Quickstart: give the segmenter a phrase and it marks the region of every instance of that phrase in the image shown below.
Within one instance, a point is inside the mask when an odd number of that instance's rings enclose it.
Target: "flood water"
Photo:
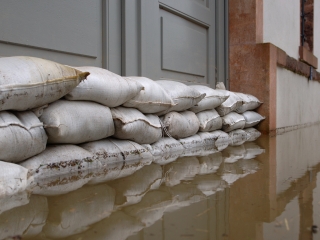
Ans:
[[[151,164],[143,166],[136,163],[127,163],[126,167],[109,166],[109,168],[46,179],[37,183],[33,188],[33,194],[25,192],[6,198],[0,199],[0,239],[63,239],[84,240],[88,239],[171,240],[179,239],[242,240],[254,240],[297,239],[301,240],[320,239],[320,235],[317,231],[320,221],[320,126],[316,125],[285,133],[276,137],[262,136],[257,141],[226,149],[220,152],[204,156],[181,157],[166,165]]]

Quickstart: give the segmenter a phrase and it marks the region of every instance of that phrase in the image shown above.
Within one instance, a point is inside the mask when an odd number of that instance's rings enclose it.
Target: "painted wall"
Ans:
[[[318,59],[319,62],[320,58],[320,2],[319,0],[315,0],[314,3],[314,48],[313,52],[314,54]],[[319,70],[319,64],[318,66],[318,72]]]
[[[267,1],[263,1],[263,42],[265,43],[269,42],[284,50],[288,55],[297,59],[298,59],[299,55],[298,49],[300,44],[300,0],[269,0]]]

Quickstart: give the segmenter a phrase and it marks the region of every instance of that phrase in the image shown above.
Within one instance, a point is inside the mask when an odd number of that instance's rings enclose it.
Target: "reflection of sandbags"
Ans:
[[[73,101],[59,100],[49,105],[45,110],[40,118],[40,119],[44,124],[48,137],[48,143],[66,143],[75,144],[102,139],[114,134],[114,125],[110,109],[107,107],[94,102],[80,101]]]
[[[241,98],[233,92],[225,90],[220,90],[220,89],[216,91],[220,91],[223,93],[229,94],[229,98],[225,101],[218,107],[216,109],[220,116],[224,116],[242,106],[243,104],[243,102]]]
[[[101,166],[100,162],[92,159],[92,154],[84,149],[78,146],[74,145],[48,145],[45,151],[19,164],[28,169],[30,174],[38,178],[44,178],[52,176],[59,175],[72,172],[76,172],[80,170],[88,169],[97,168]]]
[[[13,162],[19,162],[42,152],[46,147],[47,141],[47,137],[42,124],[34,113],[30,111],[20,112],[14,112],[0,111],[0,160],[4,161]]]
[[[212,195],[218,191],[220,191],[227,187],[227,185],[225,181],[221,179],[221,177],[215,174],[210,174],[206,175],[200,175],[196,176],[192,182],[192,184],[196,185],[197,187],[204,195],[208,196]]]
[[[28,182],[32,180],[32,178],[28,179],[28,169],[25,168],[16,164],[4,162],[0,161],[0,196],[11,195],[25,190],[28,184]]]
[[[205,143],[205,145],[214,145],[217,150],[220,151],[221,151],[227,147],[228,147],[230,139],[228,134],[220,130],[215,130],[217,131],[207,132],[199,132],[198,135],[202,138]]]
[[[243,145],[238,145],[240,146],[229,146],[225,149],[222,152],[225,164],[226,163],[233,163],[244,157],[246,153],[246,151]]]
[[[198,117],[200,124],[200,126],[199,131],[203,132],[207,132],[217,130],[222,128],[222,119],[215,109],[211,110],[209,110],[200,112],[195,115]]]
[[[252,127],[256,125],[261,121],[265,119],[266,118],[262,116],[256,112],[252,111],[249,111],[245,112],[241,115],[244,117],[245,121],[245,126],[243,127],[247,128]]]
[[[160,186],[162,179],[162,168],[157,164],[150,164],[152,165],[146,166],[127,177],[114,181],[108,182],[108,185],[114,189],[116,193],[115,203],[118,207],[122,207],[127,205],[131,205],[139,202],[142,198],[149,190],[156,189]]]
[[[204,175],[216,172],[221,164],[223,160],[221,152],[217,152],[207,156],[198,157],[198,160],[200,164],[199,175]]]
[[[139,92],[136,96],[123,104],[123,106],[127,107],[136,108],[143,113],[155,113],[166,110],[170,108],[175,105],[171,97],[167,93],[159,84],[152,80],[144,77],[123,77],[129,81],[136,81],[145,88]]]
[[[261,131],[260,133],[257,129],[250,127],[252,128],[246,128],[242,130],[245,131],[247,134],[247,141],[254,141],[261,136]]]
[[[115,107],[120,105],[136,96],[144,87],[136,81],[131,81],[120,76],[105,69],[96,67],[88,66],[84,67],[77,67],[75,68],[81,71],[90,72],[90,74],[87,78],[87,81],[82,82],[74,89],[70,93],[66,95],[66,99],[71,100],[84,100],[97,102],[109,107]]]
[[[242,159],[237,162],[238,165],[243,171],[242,177],[247,176],[245,175],[251,174],[257,172],[257,171],[260,167],[260,162],[256,161],[258,160],[250,159]]]
[[[70,67],[53,62],[48,60],[32,57],[18,56],[20,57],[6,57],[0,58],[0,111],[12,109],[21,111],[42,106],[48,103],[54,102],[64,96],[79,84],[89,73],[83,73]]]
[[[156,81],[159,85],[163,87],[168,94],[173,100],[175,104],[175,105],[170,108],[170,109],[157,113],[158,115],[162,115],[172,111],[176,111],[177,112],[186,110],[194,106],[195,105],[204,98],[206,94],[205,93],[201,93],[195,89],[180,82],[168,80],[160,80]]]
[[[188,110],[195,112],[196,113],[206,110],[210,110],[215,108],[219,106],[225,101],[228,99],[229,95],[230,94],[226,91],[216,91],[216,90],[206,86],[202,85],[190,85],[190,87],[198,91],[202,94],[206,94],[206,96],[199,102],[194,106]]]
[[[240,129],[236,129],[238,130],[234,130],[230,132],[229,131],[230,142],[230,146],[237,146],[242,144],[245,143],[248,137],[247,133],[244,131]]]
[[[28,204],[29,202],[29,197],[30,193],[26,191],[21,191],[23,192],[19,192],[12,195],[4,196],[0,197],[0,214],[11,209]]]
[[[265,150],[260,147],[260,146],[253,142],[246,142],[245,144],[244,142],[244,147],[246,151],[245,155],[243,159],[252,159],[261,154],[265,152]]]
[[[200,123],[197,117],[194,112],[188,111],[184,111],[182,112],[170,112],[163,116],[161,119],[165,128],[166,128],[165,132],[167,135],[177,139],[184,138],[191,136],[197,133],[199,129]]]
[[[31,195],[29,204],[12,209],[5,212],[0,215],[0,239],[4,239],[10,236],[16,236],[20,235],[23,239],[28,238],[34,239],[34,237],[40,233],[45,223],[48,212],[47,198],[42,196]]]
[[[234,93],[242,99],[243,103],[244,104],[235,110],[238,113],[243,113],[247,111],[256,109],[258,107],[262,104],[255,96],[249,94],[239,93]]]
[[[88,226],[101,220],[109,216],[113,210],[115,195],[114,190],[108,186],[104,184],[105,185],[90,186],[79,189],[76,191],[60,196],[47,198],[50,210],[47,218],[47,222],[43,229],[46,236],[50,238],[60,238],[70,236],[87,230]]]
[[[155,142],[159,140],[162,136],[162,131],[159,117],[155,115],[149,114],[145,115],[138,110],[133,108],[116,107],[118,108],[112,108],[111,111],[114,122],[115,128],[115,134],[113,135],[115,138],[131,140],[137,143],[142,144],[150,144]]]
[[[243,129],[245,125],[246,122],[244,117],[243,116],[239,114],[234,112],[231,112],[229,113],[223,117],[222,118],[222,127],[223,131],[228,132],[232,131],[233,130],[239,129]]]
[[[183,180],[188,180],[192,179],[195,175],[199,173],[200,167],[198,159],[195,157],[182,157],[173,162],[168,164],[164,166],[163,165],[164,174],[165,174],[164,178],[164,182],[166,186],[174,186],[178,184]]]
[[[221,178],[225,181],[230,185],[242,177],[243,171],[239,166],[237,162],[229,163],[225,162],[221,164],[219,169],[217,173],[221,176]]]
[[[139,203],[124,208],[123,211],[127,214],[136,218],[143,223],[146,227],[150,226],[158,220],[162,218],[163,214],[166,209],[172,202],[172,197],[170,193],[164,191],[156,190],[152,190],[147,193],[142,199]]]

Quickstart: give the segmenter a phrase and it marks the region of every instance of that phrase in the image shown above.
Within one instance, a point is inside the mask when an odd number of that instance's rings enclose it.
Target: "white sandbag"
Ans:
[[[144,77],[123,77],[129,81],[136,81],[145,88],[139,92],[138,95],[123,104],[123,106],[128,107],[136,108],[143,113],[155,113],[163,111],[168,109],[175,105],[172,99],[168,94],[159,84],[152,80]]]
[[[265,119],[266,118],[262,116],[258,113],[253,111],[246,111],[248,112],[244,112],[242,115],[245,119],[245,124],[244,128],[247,128],[255,126],[261,121]]]
[[[179,139],[178,141],[182,144],[185,149],[181,155],[182,156],[196,156],[201,155],[202,149],[203,149],[205,144],[201,137],[197,134],[194,135],[186,138]]]
[[[207,197],[212,195],[219,191],[221,191],[227,187],[227,185],[225,181],[219,176],[215,174],[210,174],[206,175],[200,175],[196,176],[192,182],[192,184],[195,184],[200,191]]]
[[[243,129],[245,126],[246,122],[245,118],[241,115],[237,113],[233,112],[231,112],[226,115],[222,117],[222,130],[226,132],[229,132],[233,130],[239,129]]]
[[[199,131],[204,132],[208,132],[221,129],[222,127],[222,119],[216,110],[212,109],[214,110],[208,110],[197,113],[196,116],[198,117],[200,124],[200,126]]]
[[[236,129],[238,130],[234,130],[230,132],[229,131],[230,142],[229,146],[237,146],[242,144],[246,142],[248,137],[247,133],[244,131],[240,129]]]
[[[197,113],[206,110],[211,110],[220,106],[223,102],[227,100],[230,94],[226,91],[218,91],[209,87],[202,85],[190,85],[190,87],[198,91],[202,94],[206,94],[204,98],[194,106],[189,109],[189,110],[194,112]]]
[[[28,169],[25,168],[16,164],[0,161],[0,196],[3,196],[12,195],[19,192],[24,191],[28,185],[33,179],[32,177],[28,178]]]
[[[243,144],[245,145],[244,146],[246,151],[245,155],[243,159],[253,159],[257,156],[260,155],[265,152],[265,150],[255,143],[253,142],[247,142]]]
[[[247,134],[247,141],[254,141],[260,137],[261,135],[261,131],[260,133],[257,129],[250,127],[252,128],[246,128],[242,130],[245,131]]]
[[[47,142],[47,136],[44,129],[42,124],[33,112],[29,111],[21,112],[16,112],[0,111],[0,160],[4,161],[13,162],[19,162],[40,153],[45,150]]]
[[[45,226],[44,225],[43,231],[48,238],[62,238],[83,232],[87,229],[89,225],[96,223],[105,218],[111,215],[114,206],[115,192],[112,188],[104,184],[103,185],[89,186],[85,187],[61,196],[53,197],[48,198],[48,204],[50,209]]]
[[[8,57],[0,58],[0,111],[7,110],[17,110],[21,111],[29,109],[36,108],[55,101],[67,94],[89,75],[89,73],[85,72],[84,73],[73,68],[47,60],[33,57],[18,56],[16,57]]]
[[[217,152],[207,156],[201,156],[197,157],[200,165],[199,173],[197,174],[201,175],[204,175],[214,173],[218,170],[223,160],[221,152]]]
[[[18,192],[12,195],[5,195],[0,197],[0,214],[14,208],[19,207],[25,205],[29,203],[30,193],[27,191],[21,191],[23,192]]]
[[[91,153],[80,147],[75,145],[48,145],[45,151],[25,161],[20,163],[20,165],[28,169],[30,174],[36,178],[46,178],[52,176],[60,175],[81,170],[97,168],[101,167],[101,163],[93,158]]]
[[[79,101],[73,101],[59,100],[49,105],[45,110],[40,118],[40,119],[44,124],[48,137],[48,143],[62,143],[77,144],[90,141],[93,141],[105,138],[114,134],[114,126],[110,109],[107,107],[93,102]]]
[[[229,136],[228,134],[220,130],[215,130],[217,131],[207,132],[199,132],[198,135],[202,138],[206,145],[212,145],[217,149],[215,150],[221,151],[227,147],[228,147],[230,141]]]
[[[162,136],[162,130],[159,117],[155,115],[151,114],[147,114],[145,115],[138,110],[134,108],[116,107],[118,108],[111,108],[111,111],[114,123],[115,128],[115,132],[113,136],[115,138],[131,140],[137,143],[142,144],[150,144],[155,142],[159,140]]]
[[[206,94],[205,93],[201,93],[195,89],[180,82],[169,80],[160,80],[156,81],[159,85],[163,87],[168,94],[173,100],[176,105],[172,106],[170,109],[162,111],[157,113],[157,115],[163,115],[169,112],[175,111],[177,112],[186,110],[194,106],[195,105],[204,98]]]
[[[238,145],[240,146],[229,146],[225,149],[223,150],[222,155],[223,153],[224,163],[234,163],[239,160],[244,158],[246,151],[243,145]]]
[[[238,113],[243,113],[247,111],[253,110],[259,107],[262,103],[254,96],[249,94],[239,93],[234,93],[242,99],[243,103],[243,105],[239,107],[235,110]]]
[[[90,74],[87,78],[87,80],[82,82],[68,94],[65,97],[66,99],[71,100],[80,100],[93,101],[104,105],[110,107],[116,107],[133,98],[143,89],[142,85],[135,81],[131,81],[120,76],[105,69],[91,66],[86,66],[82,67],[74,67],[78,70],[85,72],[90,72]]]
[[[219,106],[216,109],[220,116],[224,116],[233,111],[234,111],[243,105],[243,102],[241,98],[233,92],[225,90],[218,90],[216,91],[220,91],[225,94],[229,93],[229,98],[225,101]]]
[[[200,123],[195,113],[194,113],[190,111],[184,111],[182,112],[170,112],[165,115],[160,119],[162,122],[165,129],[165,133],[169,136],[170,136],[176,139],[185,138],[193,135],[197,133],[199,129],[200,125]]]

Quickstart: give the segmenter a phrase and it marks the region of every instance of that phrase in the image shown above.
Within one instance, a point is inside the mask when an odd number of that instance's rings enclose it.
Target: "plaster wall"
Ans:
[[[269,42],[280,48],[286,52],[290,56],[297,59],[299,58],[299,51],[298,51],[300,43],[300,0],[270,0],[266,1],[263,1],[263,42],[265,43]]]
[[[314,48],[313,52],[314,54],[318,59],[319,62],[320,58],[320,2],[319,0],[315,0],[314,3],[314,40],[313,45],[314,43]],[[318,72],[319,70],[319,64],[318,66]]]

